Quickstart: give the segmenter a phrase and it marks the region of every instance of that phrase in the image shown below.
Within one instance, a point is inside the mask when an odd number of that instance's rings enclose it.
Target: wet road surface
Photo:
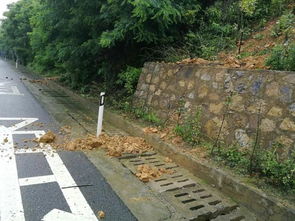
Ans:
[[[97,211],[104,211],[106,215],[104,220],[136,220],[129,210],[111,188],[104,178],[96,168],[87,158],[83,153],[79,152],[55,151],[48,145],[44,145],[40,147],[30,140],[43,135],[46,131],[50,130],[58,132],[58,124],[41,106],[24,86],[21,79],[21,74],[16,72],[11,66],[4,61],[0,59],[0,221],[34,221],[45,220],[49,221],[66,220],[77,220],[81,221],[86,220],[98,220],[97,215]]]

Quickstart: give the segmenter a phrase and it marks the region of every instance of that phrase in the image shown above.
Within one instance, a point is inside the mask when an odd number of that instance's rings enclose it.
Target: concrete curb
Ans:
[[[262,191],[249,186],[243,183],[237,178],[231,176],[223,171],[203,162],[198,161],[198,159],[194,158],[189,154],[180,152],[175,146],[162,141],[158,135],[144,133],[140,126],[116,114],[106,110],[105,116],[105,120],[116,127],[132,135],[142,137],[154,147],[156,151],[172,159],[176,163],[184,167],[196,176],[202,179],[208,183],[215,186],[223,193],[232,198],[256,214],[257,218],[260,220],[270,221],[271,220],[275,221],[280,220],[291,221],[295,220],[295,207],[291,205],[284,205],[277,199],[267,195]]]

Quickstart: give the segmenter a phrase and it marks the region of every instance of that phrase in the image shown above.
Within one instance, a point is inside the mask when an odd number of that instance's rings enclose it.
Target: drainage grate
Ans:
[[[244,219],[246,217],[238,215],[236,216],[230,214],[238,208],[238,206],[236,203],[222,199],[214,194],[213,194],[200,185],[197,186],[186,188],[180,190],[174,191],[171,193],[168,192],[163,194],[168,201],[179,211],[182,211],[183,214],[185,214],[186,218],[190,220],[211,220],[216,218],[220,215],[230,215],[236,218],[240,217]]]
[[[147,155],[137,156],[139,155],[132,155],[134,156],[130,159],[122,159],[121,157],[121,163],[126,167],[131,170],[133,174],[137,173],[137,168],[139,165],[143,165],[146,164],[151,166],[154,167],[169,169],[174,169],[178,167],[179,166],[174,163],[165,163],[164,159],[158,155],[154,152]]]
[[[177,213],[182,215],[185,220],[227,221],[256,220],[254,216],[245,210],[241,211],[240,207],[234,202],[223,197],[220,197],[208,188],[196,181],[194,176],[184,169],[179,167],[174,163],[167,163],[163,157],[154,152],[140,155],[127,155],[120,158],[121,163],[133,173],[137,174],[137,166],[145,164],[154,167],[169,169],[175,170],[173,174],[165,174],[158,179],[151,181],[147,183],[154,191],[159,192],[164,199],[174,208]]]

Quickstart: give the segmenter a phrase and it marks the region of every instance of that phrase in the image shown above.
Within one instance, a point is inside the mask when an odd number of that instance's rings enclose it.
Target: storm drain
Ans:
[[[127,155],[120,158],[121,163],[130,170],[133,174],[137,174],[137,167],[140,165],[147,165],[159,168],[171,169],[175,172],[172,174],[165,174],[158,178],[147,183],[147,185],[154,190],[160,193],[163,198],[174,208],[177,213],[182,215],[185,220],[224,221],[256,220],[253,215],[238,206],[238,204],[232,201],[219,196],[211,191],[203,185],[194,180],[194,176],[174,163],[167,162],[167,160],[163,157],[154,152],[146,154],[140,155]]]

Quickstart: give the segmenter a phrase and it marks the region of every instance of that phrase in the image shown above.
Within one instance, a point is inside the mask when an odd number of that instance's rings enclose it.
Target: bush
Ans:
[[[276,37],[288,32],[290,29],[294,27],[295,23],[295,16],[292,12],[288,12],[286,13],[280,17],[279,21],[277,22],[272,31],[272,35]]]
[[[128,66],[126,70],[122,72],[118,75],[118,79],[116,82],[117,84],[122,85],[125,89],[126,91],[129,95],[134,93],[136,88],[139,77],[141,73],[141,69],[140,68],[136,68],[134,67]]]
[[[247,153],[244,153],[238,150],[238,148],[234,146],[233,146],[226,149],[221,149],[220,151],[220,155],[225,161],[228,166],[233,168],[235,167],[239,167],[243,169],[244,171],[247,170],[249,164],[249,160],[247,158]]]
[[[272,69],[279,70],[295,71],[295,43],[294,43],[290,45],[278,45],[272,49],[271,54],[266,61],[266,65],[271,67]]]
[[[281,161],[277,158],[276,151],[270,152],[272,151],[266,151],[262,153],[261,153],[259,157],[259,167],[261,170],[261,175],[267,178],[267,182],[278,187],[284,187],[285,191],[289,189],[295,191],[295,161],[294,159]]]

